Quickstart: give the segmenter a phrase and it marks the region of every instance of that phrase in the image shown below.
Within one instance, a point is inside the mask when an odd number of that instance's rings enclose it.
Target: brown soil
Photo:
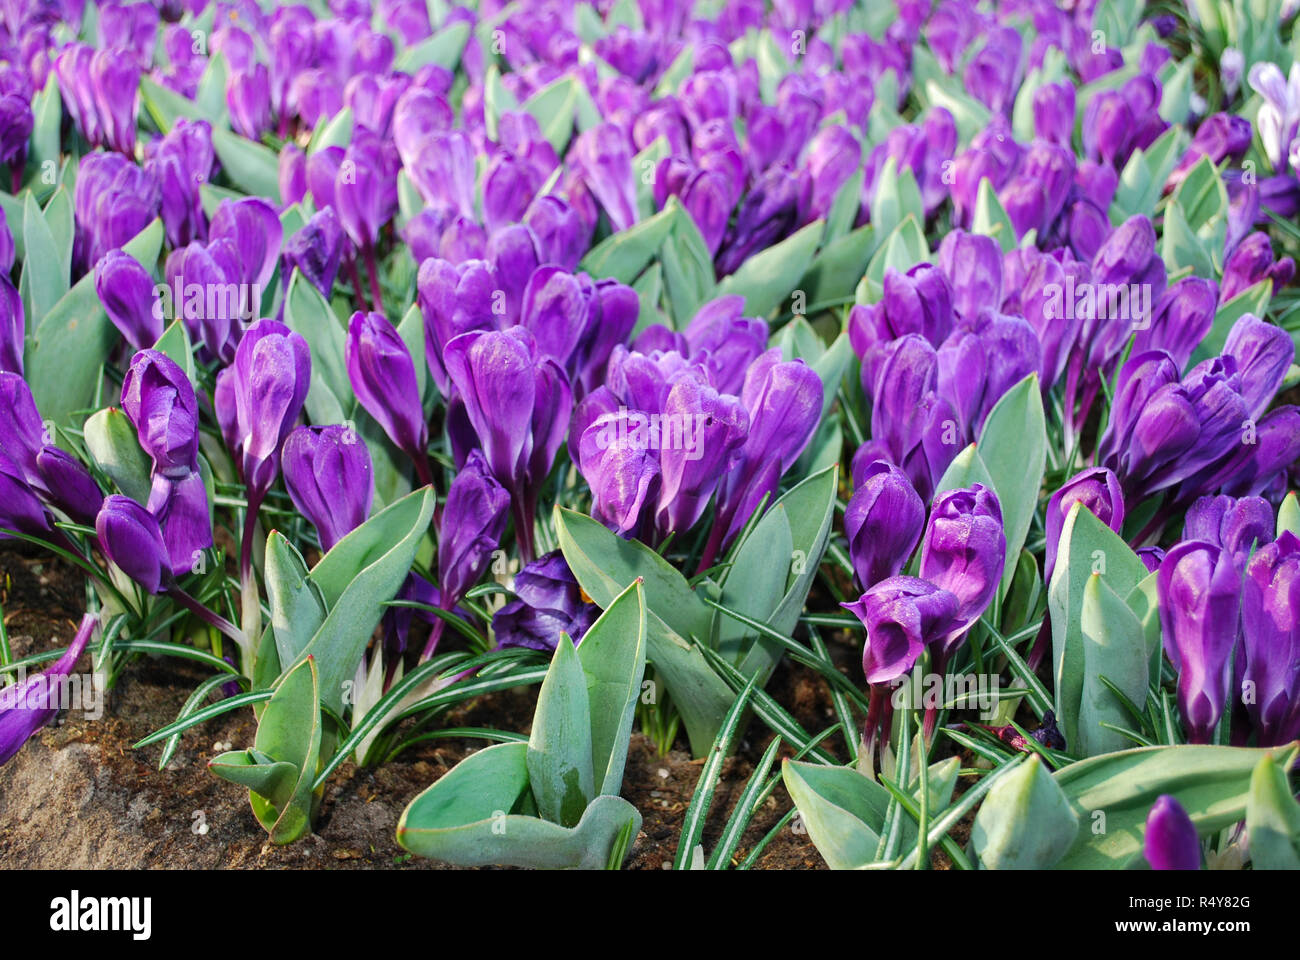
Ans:
[[[248,806],[247,791],[209,775],[205,762],[221,750],[250,744],[256,727],[250,710],[228,714],[187,733],[166,770],[158,770],[161,744],[135,751],[131,744],[175,718],[191,690],[209,675],[189,662],[146,657],[126,668],[97,721],[72,711],[38,733],[0,772],[0,868],[239,868],[446,869],[447,865],[410,856],[395,843],[395,826],[403,808],[421,791],[483,743],[472,739],[423,743],[372,771],[345,764],[326,786],[315,834],[285,848],[270,845]],[[77,572],[33,549],[7,544],[0,548],[0,599],[15,658],[67,643],[82,612],[83,581]],[[623,795],[640,810],[645,821],[625,864],[629,869],[666,869],[672,864],[684,817],[703,764],[690,759],[683,738],[662,758],[644,735],[633,733]],[[808,730],[822,730],[832,719],[824,685],[808,671],[784,665],[767,688]],[[481,697],[447,716],[447,726],[490,726],[526,732],[537,690],[530,688]],[[768,739],[747,739],[725,765],[704,830],[704,850],[710,852]],[[825,865],[806,835],[787,827],[768,845],[757,866],[766,869],[824,869]],[[737,853],[742,859],[791,807],[788,795],[780,785],[751,823]],[[842,740],[831,739],[826,748],[843,750]],[[750,735],[767,734],[761,724],[754,723]]]

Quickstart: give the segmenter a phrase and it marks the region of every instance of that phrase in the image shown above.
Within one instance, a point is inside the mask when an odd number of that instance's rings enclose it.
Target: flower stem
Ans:
[[[176,584],[170,584],[164,593],[208,624],[233,641],[247,654],[250,650],[247,638],[240,629],[201,603]]]
[[[350,278],[357,298],[362,308],[368,312],[371,310],[361,278],[356,257],[348,257],[348,269]]]
[[[382,293],[379,281],[375,250],[373,242],[367,241],[363,247],[363,256],[365,257],[367,270],[369,276],[373,307],[376,312],[384,313]]]

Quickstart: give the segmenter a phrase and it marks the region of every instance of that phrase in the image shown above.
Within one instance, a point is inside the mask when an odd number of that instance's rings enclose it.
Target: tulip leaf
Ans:
[[[659,213],[605,239],[585,254],[578,269],[598,279],[611,277],[625,284],[631,284],[655,256],[670,233],[678,215],[679,203],[673,196]]]
[[[402,72],[414,75],[422,68],[432,64],[454,71],[461,59],[470,33],[470,25],[464,21],[458,21],[447,26],[432,36],[415,45],[402,50],[395,59],[393,65],[394,72]]]
[[[1255,869],[1300,869],[1300,805],[1293,794],[1285,769],[1269,754],[1260,759],[1252,774],[1246,810],[1246,821],[1252,864]]]
[[[282,806],[290,800],[298,775],[298,769],[291,763],[283,761],[258,761],[259,752],[252,750],[241,750],[222,753],[209,761],[209,769],[221,778],[246,787],[275,804]]]
[[[213,146],[226,177],[236,186],[250,196],[263,197],[277,207],[280,203],[278,157],[269,147],[215,126],[212,132]]]
[[[575,826],[595,794],[592,764],[591,712],[586,679],[571,638],[565,633],[561,633],[550,667],[541,687],[528,745],[527,766],[537,808],[542,818],[568,827]]]
[[[406,577],[431,520],[435,498],[432,487],[425,487],[388,506],[340,540],[312,569],[310,579],[319,590],[328,611],[323,623],[287,670],[293,670],[304,658],[316,656],[322,702],[336,712],[341,710],[345,682],[351,680],[364,651],[384,611],[383,603],[394,598]]]
[[[536,119],[543,134],[558,156],[563,156],[572,135],[577,98],[574,77],[566,74],[536,91],[522,105],[522,109]]]
[[[684,207],[678,206],[672,230],[660,248],[660,259],[673,329],[684,330],[704,302],[709,299],[716,286],[716,275],[709,250],[692,216]]]
[[[25,362],[26,376],[42,416],[57,423],[69,424],[74,413],[88,408],[95,398],[103,364],[119,335],[98,301],[92,272],[83,277],[35,324],[29,317],[29,329],[35,329],[27,343]],[[155,220],[124,246],[124,250],[142,264],[151,264],[157,261],[163,238],[162,221]]]
[[[1078,719],[1078,740],[1070,746],[1076,756],[1094,756],[1123,749],[1132,744],[1124,735],[1101,725],[1124,726],[1128,721],[1127,709],[1102,680],[1109,681],[1133,703],[1145,702],[1148,682],[1147,648],[1142,626],[1134,612],[1103,580],[1100,574],[1094,574],[1086,580],[1080,616],[1080,634],[1083,650],[1084,673]]]
[[[1246,817],[1253,770],[1268,750],[1202,745],[1182,745],[1138,748],[1087,759],[1068,765],[1053,775],[1082,823],[1072,846],[1056,869],[1122,869],[1141,859],[1146,818],[1152,805],[1163,794],[1173,795],[1188,814],[1202,837],[1216,833]],[[1284,770],[1296,759],[1295,745],[1273,751]]]
[[[592,766],[597,794],[616,795],[621,791],[630,735],[646,662],[646,611],[643,591],[640,582],[633,582],[601,615],[583,637],[577,652],[585,676],[590,712]]]
[[[1034,754],[1025,762],[999,779],[991,788],[982,803],[971,832],[972,844],[982,866],[988,869],[1044,869],[1052,867],[1067,853],[1079,832],[1079,814],[1071,808],[1068,797],[1043,764],[1041,757]]]
[[[814,259],[798,287],[805,292],[807,300],[806,313],[812,315],[825,306],[836,306],[853,297],[854,291],[876,248],[877,233],[873,225],[867,224],[826,244]]]
[[[320,425],[343,423],[355,400],[347,371],[345,357],[345,336],[342,326],[330,305],[315,287],[295,268],[290,279],[285,301],[284,323],[307,340],[312,356],[311,377],[306,403],[307,412],[313,423]]]
[[[272,531],[267,538],[264,576],[276,650],[280,664],[293,663],[325,621],[327,607],[318,587],[310,577],[306,563],[294,545],[278,531]]]
[[[978,451],[977,445],[972,443],[967,446],[953,459],[935,487],[935,495],[951,490],[968,488],[976,482],[996,489],[988,467],[984,462]]]
[[[37,323],[49,314],[55,305],[68,291],[68,273],[61,266],[64,258],[50,226],[32,194],[28,191],[24,196],[23,220],[21,225],[25,254],[20,282],[28,323]]]
[[[154,344],[153,348],[165,355],[179,366],[186,374],[192,385],[198,387],[197,372],[189,336],[183,321],[177,320],[172,322]]]
[[[1189,267],[1199,277],[1214,278],[1214,265],[1206,245],[1191,227],[1181,206],[1174,200],[1166,206],[1161,243],[1161,256],[1169,272],[1175,273]]]
[[[987,416],[976,446],[977,452],[991,479],[1000,504],[1007,543],[1004,571],[998,595],[1004,597],[1014,574],[1017,561],[1036,512],[1045,468],[1048,439],[1038,376],[1034,372],[1016,384],[999,399]]]
[[[931,254],[918,217],[908,214],[899,224],[876,251],[855,291],[857,303],[873,303],[879,300],[883,294],[883,277],[887,269],[892,268],[904,273],[914,265],[928,260]]]
[[[137,432],[123,411],[115,407],[105,407],[87,419],[83,428],[86,447],[98,465],[116,485],[121,493],[142,504],[147,502],[151,489],[152,461],[139,445]]]
[[[871,200],[871,221],[877,236],[888,238],[910,213],[920,223],[924,223],[924,204],[915,177],[910,169],[899,173],[896,157],[888,157],[876,178],[875,193]]]
[[[641,815],[630,803],[616,796],[599,796],[587,807],[576,827],[568,828],[525,814],[532,807],[526,760],[528,746],[524,743],[502,743],[473,753],[413,800],[402,815],[397,828],[397,843],[413,853],[463,866],[505,865],[547,869],[600,869],[606,866],[615,841],[631,822],[633,836],[641,828]]]
[[[1181,208],[1187,226],[1195,233],[1199,233],[1201,229],[1215,219],[1225,216],[1228,208],[1228,198],[1224,185],[1213,160],[1207,155],[1203,155],[1187,174],[1173,194],[1173,202]]]
[[[714,297],[735,293],[745,296],[745,313],[750,316],[767,317],[788,298],[811,264],[824,230],[824,221],[818,220],[805,226],[788,238],[750,257],[733,273],[719,281]]]
[[[864,171],[860,166],[838,189],[827,216],[825,232],[822,239],[823,249],[849,233],[857,219],[861,206],[861,195],[864,178]],[[899,186],[900,202],[901,202],[902,185],[900,180]],[[911,184],[915,186],[914,177]]]
[[[1148,576],[1147,568],[1122,539],[1078,502],[1071,509],[1062,527],[1055,566],[1048,593],[1052,630],[1055,708],[1058,724],[1070,750],[1077,750],[1080,740],[1080,713],[1085,685],[1088,640],[1084,636],[1081,618],[1088,581],[1095,573],[1116,596],[1127,598],[1138,584]],[[1122,677],[1107,676],[1112,682],[1119,683]]]

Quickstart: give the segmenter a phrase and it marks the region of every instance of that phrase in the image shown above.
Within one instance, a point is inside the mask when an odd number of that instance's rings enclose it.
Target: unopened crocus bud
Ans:
[[[173,247],[184,246],[197,239],[205,239],[207,218],[203,210],[200,189],[210,176],[215,158],[210,124],[205,120],[193,121],[181,117],[166,136],[155,140],[147,147],[145,166],[158,180],[162,193],[161,213],[167,236]]]
[[[828,214],[841,186],[855,173],[862,163],[862,151],[860,142],[845,126],[834,124],[821,129],[809,145],[806,163],[812,179],[811,201],[807,217],[812,220],[824,217]]]
[[[241,199],[223,201],[213,215],[209,229],[210,246],[218,240],[228,240],[235,249],[239,281],[253,288],[259,293],[268,287],[278,261],[283,235],[283,229],[277,212],[269,202],[259,197],[246,197]],[[254,303],[252,307],[255,311],[259,305]]]
[[[333,207],[325,207],[315,213],[301,229],[286,241],[283,255],[287,270],[297,268],[310,283],[326,298],[330,297],[342,256],[344,235]]]
[[[1045,519],[1046,548],[1044,582],[1050,583],[1054,569],[1061,530],[1070,511],[1075,503],[1081,503],[1099,520],[1117,533],[1122,527],[1125,515],[1125,504],[1119,480],[1112,471],[1103,467],[1093,467],[1085,470],[1074,476],[1052,495],[1048,502]]]
[[[170,476],[183,476],[197,468],[199,408],[194,391],[184,371],[166,355],[157,350],[147,349],[137,352],[133,357],[122,386],[121,407],[137,430],[140,445],[153,461],[156,470]]]
[[[670,388],[662,413],[692,435],[660,451],[660,486],[655,518],[657,528],[661,534],[686,531],[699,519],[719,482],[746,439],[750,428],[749,413],[738,398],[720,393],[696,379],[684,376]]]
[[[872,684],[887,683],[908,674],[927,645],[940,641],[951,631],[957,620],[960,602],[956,595],[924,579],[908,576],[894,576],[873,585],[856,602],[842,604],[862,622],[867,632],[863,653],[863,667],[866,680]]]
[[[996,241],[986,236],[955,230],[946,235],[939,249],[939,266],[948,279],[953,293],[953,308],[960,316],[975,317],[982,307],[998,308],[1002,301],[1002,252]]]
[[[29,143],[34,125],[34,117],[30,103],[21,96],[11,93],[4,93],[0,98],[0,161],[12,170],[21,171],[26,161]]]
[[[890,577],[898,575],[919,541],[925,521],[925,506],[902,469],[884,460],[876,460],[864,468],[856,489],[846,508],[844,520],[850,555],[859,583],[868,588]]]
[[[296,144],[288,142],[279,155],[278,177],[281,201],[286,207],[301,202],[308,192],[306,156]]]
[[[167,550],[158,521],[153,514],[128,497],[110,494],[104,501],[95,521],[96,534],[100,548],[109,560],[149,593],[158,594],[170,579],[171,575]]]
[[[1242,596],[1242,634],[1246,664],[1243,676],[1243,698],[1261,746],[1274,746],[1288,743],[1300,735],[1300,681],[1296,669],[1296,658],[1300,645],[1300,540],[1290,530],[1284,530],[1275,542],[1262,546],[1246,564]]]
[[[23,303],[19,293],[6,276],[0,274],[0,372],[9,372],[21,376],[24,371],[23,359],[26,327]]]
[[[147,349],[157,342],[164,332],[164,323],[161,309],[155,309],[157,303],[154,292],[155,282],[146,269],[133,257],[119,248],[105,254],[95,266],[94,271],[96,293],[109,318],[133,350]]]
[[[1245,237],[1229,255],[1224,265],[1221,299],[1224,303],[1263,280],[1271,280],[1274,294],[1291,281],[1295,274],[1295,264],[1292,258],[1284,257],[1275,261],[1268,234],[1261,232],[1255,232]]]
[[[929,522],[921,546],[919,576],[953,593],[959,602],[955,620],[936,656],[944,662],[991,603],[1002,577],[1006,555],[1006,539],[1000,505],[996,493],[979,483],[965,489],[950,490],[939,494],[932,505]]]
[[[1035,133],[1039,138],[1063,147],[1071,147],[1074,130],[1076,94],[1074,85],[1069,80],[1055,83],[1041,84],[1034,93],[1033,106]]]
[[[1146,568],[1149,573],[1155,573],[1160,567],[1166,554],[1165,550],[1158,546],[1148,546],[1137,549],[1136,554]]]
[[[335,207],[344,230],[355,245],[362,249],[373,248],[378,239],[380,228],[390,219],[397,208],[396,174],[385,158],[382,143],[372,136],[356,136],[347,149],[335,180]]]
[[[342,424],[322,427],[300,426],[293,430],[284,441],[281,453],[285,484],[294,505],[316,528],[322,550],[327,552],[340,540],[368,518],[373,499],[374,487],[372,463],[367,444],[349,427]]]
[[[590,241],[590,234],[581,218],[573,207],[561,198],[551,195],[535,197],[525,210],[522,221],[536,237],[540,263],[555,264],[570,272],[577,266]]]
[[[1219,113],[1202,120],[1191,143],[1166,183],[1165,191],[1172,191],[1179,186],[1201,158],[1207,157],[1217,166],[1228,159],[1235,160],[1240,158],[1250,146],[1252,138],[1252,126],[1248,119],[1228,113]]]
[[[1241,579],[1230,553],[1204,541],[1183,541],[1168,552],[1156,579],[1164,648],[1178,673],[1178,704],[1190,743],[1211,743],[1228,698],[1232,671],[1233,650],[1239,626]]]
[[[9,275],[15,262],[16,252],[14,237],[3,211],[0,211],[0,274]]]
[[[1145,858],[1154,870],[1199,870],[1201,865],[1201,849],[1196,827],[1184,809],[1175,798],[1169,795],[1161,795],[1148,813],[1143,840]]]
[[[1143,328],[1136,331],[1132,352],[1134,356],[1153,350],[1165,350],[1173,357],[1180,370],[1186,366],[1192,354],[1211,328],[1219,300],[1217,285],[1211,280],[1190,276],[1177,281],[1161,294]]]
[[[733,273],[750,257],[788,235],[804,220],[811,193],[811,180],[806,171],[793,171],[781,165],[774,165],[761,176],[741,203],[735,222],[720,249],[716,260],[717,272],[721,277]]]
[[[60,681],[67,677],[85,650],[98,624],[98,617],[88,612],[81,620],[76,634],[63,655],[50,668],[0,690],[0,765],[4,764],[16,754],[35,731],[55,717],[61,707]]]
[[[411,458],[421,473],[421,482],[428,482],[427,469],[428,426],[424,416],[420,391],[413,360],[405,343],[391,323],[382,314],[357,311],[350,320],[346,346],[346,360],[349,378],[360,403],[383,428],[394,444]]]
[[[483,574],[494,550],[499,546],[509,514],[510,494],[492,476],[482,452],[474,449],[449,487],[444,507],[438,547],[438,572],[443,604],[448,608],[454,606]]]
[[[87,468],[78,460],[66,452],[52,445],[45,445],[37,455],[36,461],[48,501],[77,523],[85,525],[92,525],[105,497]]]
[[[51,528],[51,519],[19,467],[0,457],[0,530],[11,530],[31,535],[42,535]],[[0,540],[10,539],[10,534],[0,532]]]
[[[580,134],[573,148],[573,158],[587,185],[606,212],[615,231],[625,230],[638,221],[635,180],[627,134],[617,125],[605,123]]]
[[[244,70],[236,71],[228,80],[226,98],[232,125],[237,133],[253,141],[259,141],[262,133],[271,128],[272,118],[269,73],[265,64],[257,63]]]
[[[1244,314],[1234,324],[1229,333],[1223,349],[1223,355],[1232,357],[1236,362],[1236,370],[1241,379],[1241,390],[1250,418],[1257,418],[1267,410],[1283,381],[1295,355],[1295,346],[1288,332],[1251,314]]]
[[[594,516],[619,535],[636,533],[639,528],[644,506],[656,491],[660,470],[656,452],[649,449],[644,438],[648,417],[641,411],[623,409],[599,415],[581,430],[574,459],[592,491]],[[585,411],[595,405],[594,393],[592,401],[578,408]],[[580,415],[575,413],[575,430]]]

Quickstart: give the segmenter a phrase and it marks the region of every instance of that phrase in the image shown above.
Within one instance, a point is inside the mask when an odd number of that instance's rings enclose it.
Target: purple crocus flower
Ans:
[[[0,273],[7,277],[12,270],[16,256],[14,237],[3,211],[0,211]]]
[[[110,320],[134,350],[141,350],[152,346],[164,333],[163,318],[154,294],[154,280],[140,263],[122,250],[114,249],[105,254],[94,267],[96,292]]]
[[[1114,472],[1103,467],[1093,467],[1078,473],[1059,488],[1048,501],[1045,519],[1046,544],[1044,582],[1050,584],[1056,561],[1060,535],[1065,521],[1075,503],[1081,503],[1095,517],[1115,532],[1121,531],[1125,515],[1125,504],[1120,483]]]
[[[1228,697],[1232,671],[1233,650],[1239,628],[1241,580],[1230,553],[1204,541],[1184,541],[1169,550],[1160,568],[1157,583],[1164,648],[1178,673],[1178,703],[1190,743],[1211,743]]]
[[[572,150],[573,160],[588,187],[604,209],[615,231],[625,230],[638,221],[635,182],[627,136],[623,130],[612,124],[606,122],[579,135]]]
[[[327,299],[331,295],[342,257],[344,235],[333,207],[326,207],[314,213],[301,229],[286,241],[283,252],[285,281],[293,268],[297,268],[310,283]]]
[[[977,483],[966,489],[949,490],[938,495],[932,504],[929,522],[921,546],[919,573],[922,578],[954,594],[958,600],[958,608],[952,624],[935,656],[941,668],[994,598],[1002,577],[1006,554],[1006,540],[999,500],[991,489]]]
[[[886,460],[875,460],[863,469],[860,477],[855,478],[857,487],[846,508],[844,522],[851,560],[860,584],[867,589],[884,580],[898,575],[919,541],[925,522],[925,506],[903,471]]]
[[[0,457],[0,530],[12,530],[36,536],[44,535],[51,527],[51,518],[17,465]],[[0,532],[0,540],[10,539],[10,534]]]
[[[1002,255],[996,241],[989,237],[955,229],[944,237],[939,250],[939,266],[949,281],[953,294],[952,307],[957,315],[974,318],[983,307],[996,308],[1002,303]]]
[[[473,450],[449,488],[444,508],[438,552],[439,577],[444,599],[449,606],[455,604],[482,575],[504,532],[510,504],[510,495],[492,475],[481,451]]]
[[[1161,294],[1147,323],[1136,332],[1132,353],[1136,355],[1153,350],[1165,350],[1172,356],[1180,369],[1185,367],[1195,349],[1204,338],[1212,326],[1219,298],[1219,292],[1214,281],[1192,276],[1177,281]]]
[[[702,306],[684,330],[685,353],[708,372],[710,384],[723,393],[739,395],[752,362],[765,353],[769,332],[766,320],[743,317],[744,297],[734,294],[714,299]]]
[[[1290,530],[1284,530],[1275,542],[1262,546],[1246,564],[1242,595],[1242,636],[1245,661],[1242,687],[1253,695],[1243,698],[1261,746],[1274,746],[1288,743],[1300,735],[1300,679],[1295,665],[1300,661],[1300,540]]]
[[[200,188],[209,178],[215,161],[215,156],[210,125],[204,120],[192,121],[181,117],[166,136],[154,140],[146,149],[145,168],[154,174],[161,188],[161,214],[168,239],[174,248],[184,246],[195,240],[206,239],[207,219],[202,207]]]
[[[1221,495],[1200,497],[1187,509],[1182,539],[1208,542],[1229,552],[1239,570],[1244,569],[1247,560],[1254,549],[1272,541],[1275,528],[1273,509],[1266,499],[1255,496],[1237,498]]]
[[[381,228],[395,213],[398,203],[395,169],[386,157],[382,142],[367,131],[358,131],[346,151],[335,181],[334,202],[341,223],[352,242],[362,251],[373,251]]]
[[[942,343],[952,329],[952,291],[943,272],[933,265],[924,263],[913,267],[904,275],[891,268],[885,271],[881,301],[868,305],[855,305],[850,312],[848,326],[851,346],[862,362],[862,383],[867,394],[871,397],[880,368],[894,341],[909,333],[921,335],[933,348]]]
[[[285,144],[280,154],[278,169],[278,180],[281,202],[286,207],[302,202],[309,189],[307,179],[307,156],[296,144],[290,142]]]
[[[543,264],[550,263],[571,271],[576,267],[589,245],[591,237],[582,219],[571,205],[559,197],[550,194],[534,198],[523,214],[522,221],[532,232],[536,239],[539,252],[539,259]]]
[[[94,146],[103,146],[127,156],[134,154],[140,68],[134,59],[109,50],[96,51],[82,44],[70,44],[56,57],[54,67],[63,100],[83,136]]]
[[[811,203],[806,217],[809,221],[824,217],[828,214],[841,186],[856,172],[862,161],[862,153],[860,141],[843,125],[831,125],[823,128],[813,139],[808,148],[807,165],[812,181]]]
[[[656,496],[660,467],[655,451],[650,450],[645,438],[647,418],[642,411],[623,408],[599,414],[583,428],[582,421],[586,414],[593,411],[599,392],[589,395],[590,401],[580,407],[582,417],[576,411],[571,428],[579,437],[573,458],[591,488],[593,501],[593,515],[619,535],[638,533],[643,507]]]
[[[224,200],[214,213],[209,229],[209,240],[214,243],[219,240],[228,240],[234,247],[239,281],[255,289],[257,296],[268,287],[278,261],[283,235],[283,229],[274,206],[261,197],[248,197],[235,200]],[[254,298],[253,307],[257,307],[259,301]]]
[[[43,497],[46,501],[60,510],[75,522],[84,525],[92,524],[105,497],[87,468],[78,460],[66,452],[52,445],[45,445],[36,456],[37,467],[40,474]]]
[[[1154,870],[1199,870],[1201,865],[1201,847],[1196,827],[1184,809],[1172,795],[1161,795],[1149,811],[1144,833],[1144,857]]]
[[[372,465],[368,447],[351,428],[342,424],[322,427],[297,426],[285,439],[281,451],[285,485],[296,509],[306,517],[316,529],[322,550],[327,552],[340,540],[368,518],[373,500],[374,486]]]
[[[1240,159],[1250,147],[1252,136],[1252,126],[1248,119],[1228,113],[1218,113],[1203,120],[1198,127],[1191,143],[1166,183],[1165,191],[1170,192],[1178,187],[1202,157],[1208,157],[1217,166],[1229,159],[1234,160]]]
[[[560,552],[555,550],[527,564],[515,578],[513,588],[516,599],[502,607],[493,617],[493,632],[499,647],[524,647],[553,652],[563,632],[578,644],[599,615],[599,608],[583,599],[581,589]]]
[[[811,180],[806,171],[795,172],[780,164],[768,169],[754,185],[742,203],[733,225],[717,256],[716,265],[719,276],[725,276],[735,272],[751,256],[785,237],[804,221],[811,194]]]
[[[0,93],[0,162],[10,167],[13,192],[17,193],[20,187],[22,173],[26,160],[29,142],[34,126],[34,117],[29,101],[15,93]]]
[[[119,495],[109,495],[104,501],[95,522],[97,541],[101,550],[109,560],[149,593],[156,594],[162,591],[171,579],[172,574],[167,547],[157,520],[153,514],[130,498]]]
[[[427,455],[428,433],[414,362],[404,341],[390,322],[382,314],[357,311],[350,320],[346,346],[346,360],[349,378],[358,400],[366,411],[378,422],[395,445],[411,458],[422,485],[432,481]]]
[[[1271,280],[1274,294],[1290,282],[1295,274],[1295,262],[1290,256],[1275,260],[1268,234],[1261,232],[1255,232],[1241,240],[1228,256],[1223,269],[1223,280],[1220,299],[1226,302],[1263,280]]]
[[[98,624],[98,617],[88,613],[81,620],[76,634],[63,655],[49,669],[0,690],[0,766],[10,760],[36,731],[50,721],[58,712],[58,684],[71,673],[74,665],[84,652]]]
[[[498,301],[496,280],[488,264],[481,260],[470,260],[458,265],[440,258],[430,258],[421,264],[417,277],[418,298],[425,324],[426,360],[435,384],[444,397],[450,396],[450,385],[442,358],[446,344],[462,333],[495,328],[498,318],[494,306]],[[504,302],[499,306],[504,313]]]
[[[20,294],[5,275],[0,275],[0,372],[9,372],[21,376],[24,371],[23,359],[26,329],[24,308]]]
[[[161,201],[161,188],[154,174],[117,153],[95,152],[83,158],[78,169],[74,194],[74,213],[78,229],[74,249],[74,261],[81,270],[96,262],[109,250],[123,246],[150,223],[158,214]]]
[[[863,670],[869,684],[888,683],[907,674],[927,645],[939,641],[949,633],[959,618],[960,601],[956,595],[923,579],[907,576],[894,576],[874,584],[856,602],[843,604],[863,622],[867,635],[863,656]]]

